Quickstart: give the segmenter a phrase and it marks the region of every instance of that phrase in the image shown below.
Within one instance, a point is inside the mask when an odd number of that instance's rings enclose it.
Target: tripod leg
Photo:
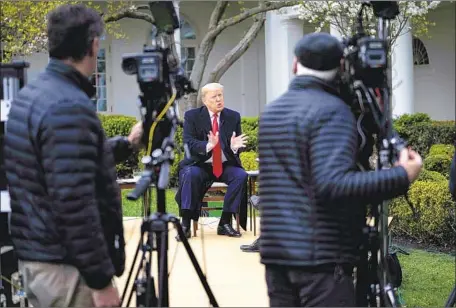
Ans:
[[[445,303],[445,307],[455,307],[456,297],[456,287],[454,287],[451,294],[450,295],[448,299],[446,305]]]
[[[171,222],[174,224],[185,248],[193,265],[202,284],[208,296],[210,302],[213,307],[219,307],[214,295],[199,264],[190,246],[178,219],[174,218]]]
[[[368,294],[369,290],[368,275],[368,259],[367,261],[368,256],[367,251],[362,250],[361,257],[356,270],[356,289],[357,307],[368,307]]]
[[[168,246],[168,232],[167,228],[161,232],[157,232],[157,244],[158,264],[159,286],[159,290],[158,307],[169,307],[168,277],[168,260],[167,256]]]
[[[130,284],[131,276],[132,278],[133,271],[131,270],[126,281],[126,285],[125,285],[123,293],[121,299],[122,297],[122,303],[127,293],[128,288]],[[133,262],[131,266],[132,270],[134,268],[137,261],[137,258],[142,245],[142,240],[140,240],[137,247],[133,260]]]

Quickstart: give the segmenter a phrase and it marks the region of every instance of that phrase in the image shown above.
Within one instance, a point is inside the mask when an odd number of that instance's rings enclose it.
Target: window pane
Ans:
[[[97,73],[106,73],[106,66],[105,61],[97,61]]]
[[[98,78],[97,85],[98,86],[106,86],[106,75],[104,74],[99,74],[97,80]]]
[[[99,99],[106,100],[107,98],[106,91],[106,87],[99,87],[97,92],[98,92],[97,95]]]
[[[105,60],[106,56],[105,58],[105,49],[100,49],[97,56],[97,60]]]
[[[188,59],[186,65],[186,69],[190,71],[193,69],[194,62],[193,58],[192,60]]]
[[[187,54],[189,59],[194,59],[195,57],[195,48],[187,48]]]
[[[107,111],[107,102],[106,100],[98,99],[97,102],[97,111],[103,112]]]
[[[196,34],[194,30],[189,23],[182,18],[182,16],[180,16],[181,24],[180,31],[181,39],[192,39],[192,40],[196,39]]]

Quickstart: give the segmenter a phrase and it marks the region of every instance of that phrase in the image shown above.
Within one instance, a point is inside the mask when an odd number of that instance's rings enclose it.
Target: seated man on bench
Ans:
[[[191,219],[198,220],[201,202],[204,195],[213,182],[222,182],[228,185],[227,191],[224,200],[223,210],[217,231],[217,235],[224,235],[232,237],[238,237],[242,235],[232,227],[232,218],[239,210],[246,192],[247,174],[242,167],[239,155],[239,150],[244,147],[247,137],[241,133],[241,119],[239,113],[224,107],[223,86],[217,83],[211,83],[204,86],[201,90],[202,100],[205,106],[187,111],[184,117],[183,142],[187,145],[191,157],[183,159],[179,164],[179,188],[175,198],[181,211],[183,229],[187,238],[191,238],[191,230],[190,225]]]

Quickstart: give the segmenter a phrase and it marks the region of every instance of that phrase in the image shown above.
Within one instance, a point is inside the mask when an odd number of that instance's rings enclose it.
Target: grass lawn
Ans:
[[[426,252],[428,251],[406,249],[411,255],[398,254],[403,273],[403,281],[400,290],[404,302],[404,306],[411,307],[443,307],[455,283],[455,257],[450,255]],[[123,212],[124,216],[142,216],[142,200],[130,201],[126,199],[126,194],[128,194],[128,190],[122,191],[123,201]],[[175,195],[175,190],[168,190],[166,194],[166,208],[168,213],[178,216],[178,207],[174,199]],[[156,212],[155,190],[152,195],[152,212]]]
[[[135,201],[131,201],[126,199],[126,195],[131,191],[126,189],[122,191],[122,197],[123,215],[126,217],[138,217],[142,216],[143,211],[142,204],[142,198]],[[175,190],[166,190],[166,211],[171,214],[178,215],[178,207],[175,201]],[[152,194],[151,213],[156,212],[156,191],[154,187]]]
[[[455,284],[455,257],[445,254],[433,253],[421,250],[408,250],[409,255],[398,254],[399,259],[402,267],[403,275],[403,281],[400,290],[402,292],[403,298],[407,307],[444,307],[448,297]]]

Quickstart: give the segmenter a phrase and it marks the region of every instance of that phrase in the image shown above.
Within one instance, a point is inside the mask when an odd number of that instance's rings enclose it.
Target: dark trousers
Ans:
[[[270,265],[266,265],[266,280],[270,302],[270,307],[355,307],[355,295],[354,284],[352,276],[353,267],[336,265],[317,268],[309,268]]]
[[[223,209],[224,212],[237,213],[240,207],[242,201],[245,194],[247,179],[248,176],[244,169],[231,165],[228,163],[223,163],[223,174],[218,178],[215,177],[212,172],[212,164],[203,164],[183,167],[179,173],[179,185],[181,205],[180,203],[181,210],[188,210],[192,212],[198,211],[203,197],[207,190],[215,181],[222,182],[228,185],[227,191],[225,195]]]

